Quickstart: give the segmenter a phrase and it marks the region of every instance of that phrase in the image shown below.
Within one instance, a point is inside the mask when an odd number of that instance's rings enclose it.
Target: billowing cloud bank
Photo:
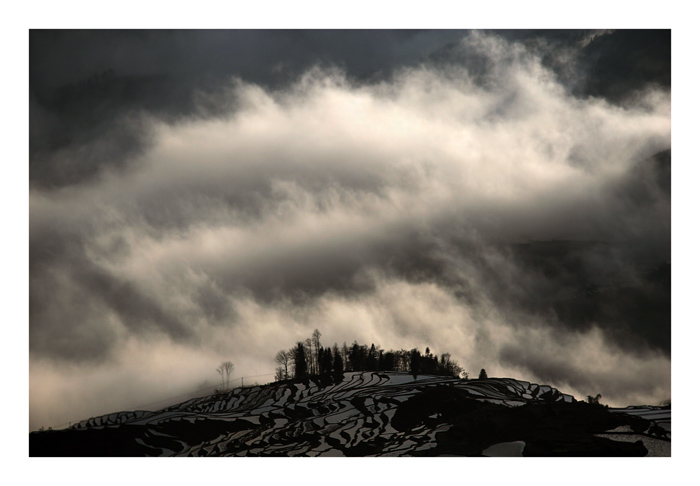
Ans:
[[[389,76],[362,82],[335,67],[312,67],[286,84],[269,88],[235,77],[223,87],[196,93],[189,116],[166,116],[144,110],[121,111],[103,135],[41,154],[42,165],[66,168],[92,161],[101,169],[92,177],[51,189],[37,184],[30,191],[30,428],[136,406],[190,389],[205,379],[216,382],[215,366],[224,358],[236,362],[236,375],[273,374],[273,354],[320,329],[324,345],[356,340],[389,348],[426,348],[449,353],[474,377],[482,367],[493,376],[510,376],[553,385],[578,397],[600,392],[608,404],[655,403],[670,397],[670,171],[671,103],[669,90],[646,85],[616,104],[597,96],[579,96],[567,81],[539,49],[493,35],[471,33],[430,61],[398,69]],[[128,164],[100,164],[111,157],[122,133],[139,133],[138,151],[127,141]],[[576,50],[556,52],[574,61]]]

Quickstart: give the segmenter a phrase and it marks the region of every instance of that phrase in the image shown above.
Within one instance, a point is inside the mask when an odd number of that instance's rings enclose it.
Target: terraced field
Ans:
[[[655,422],[626,413],[611,413],[602,407],[579,403],[572,397],[553,388],[512,379],[463,380],[436,376],[419,376],[415,379],[407,373],[346,373],[342,382],[324,385],[318,381],[290,382],[233,390],[229,393],[194,399],[157,412],[138,411],[115,413],[83,421],[66,430],[30,434],[30,455],[175,456],[325,456],[508,455],[646,455],[650,449],[641,440],[629,441],[619,427],[624,427],[650,441],[667,443],[670,455],[670,434],[654,434]],[[581,416],[596,424],[599,435],[614,429],[622,438],[597,437],[590,433],[576,435]],[[551,445],[561,444],[571,442],[567,453]],[[556,435],[559,427],[565,436]]]

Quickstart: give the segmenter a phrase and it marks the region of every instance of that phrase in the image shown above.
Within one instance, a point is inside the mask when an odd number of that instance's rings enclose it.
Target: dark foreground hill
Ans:
[[[115,413],[84,421],[66,430],[30,432],[30,456],[510,456],[670,456],[670,408],[648,407],[617,409],[579,402],[553,388],[512,379],[463,380],[437,376],[418,376],[417,380],[406,373],[346,373],[343,381],[336,384],[311,379],[234,390],[228,393],[194,399],[157,412],[139,411]]]

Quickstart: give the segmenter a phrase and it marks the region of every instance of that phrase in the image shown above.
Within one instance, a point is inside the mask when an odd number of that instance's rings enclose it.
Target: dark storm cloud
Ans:
[[[482,367],[532,380],[564,380],[578,393],[609,392],[615,383],[644,397],[658,397],[670,388],[670,92],[650,74],[648,82],[630,83],[624,102],[584,94],[590,83],[590,48],[619,34],[607,32],[544,32],[516,42],[512,33],[459,35],[454,32],[168,32],[32,33],[30,242],[30,352],[33,362],[80,363],[108,362],[125,370],[127,361],[181,364],[169,345],[206,363],[236,350],[238,363],[251,374],[270,370],[268,355],[319,328],[330,341],[375,341],[389,347],[427,346],[451,353],[474,374]],[[660,387],[643,386],[631,375],[647,372],[653,361]],[[561,366],[568,350],[586,357]],[[552,348],[548,357],[534,358],[543,342]],[[607,376],[619,365],[630,371],[616,378]],[[42,371],[42,381],[54,379],[53,371]]]
[[[569,354],[559,353],[557,349],[540,342],[540,352],[534,353],[527,351],[539,343],[502,346],[498,359],[506,365],[513,366],[529,371],[546,383],[558,383],[562,389],[570,388],[578,391],[577,398],[581,399],[601,393],[604,402],[643,403],[643,397],[656,395],[667,371],[658,356],[648,356],[642,372],[639,368],[628,368],[624,360],[620,361],[614,375],[609,372],[610,363],[601,363],[598,357],[600,353],[587,353],[586,350],[569,345]],[[617,350],[607,349],[610,355],[615,355]]]
[[[96,265],[79,250],[68,250],[69,246],[75,245],[80,248],[81,243],[69,235],[54,236],[54,244],[36,244],[30,245],[33,266],[30,270],[30,351],[35,355],[77,362],[102,362],[112,358],[112,352],[121,344],[122,336],[115,329],[121,325],[127,333],[145,337],[156,335],[164,335],[176,342],[187,342],[195,346],[198,339],[192,328],[181,321],[181,316],[174,315],[158,301],[149,297],[146,290],[112,275]],[[210,292],[204,297],[200,297],[200,303],[207,313],[220,313],[225,311],[225,303],[218,302],[215,293]],[[46,253],[52,254],[48,259]]]
[[[380,30],[332,31],[319,30],[165,31],[55,31],[33,30],[30,34],[30,183],[49,187],[75,183],[94,176],[104,167],[123,167],[148,146],[149,136],[146,126],[138,124],[135,114],[146,112],[172,119],[201,114],[203,110],[211,116],[223,110],[214,98],[208,105],[200,100],[197,93],[219,90],[233,76],[268,87],[284,87],[312,65],[339,66],[353,79],[376,82],[385,79],[403,67],[416,65],[421,62],[466,65],[475,81],[489,84],[488,74],[498,75],[487,56],[462,50],[459,40],[467,33],[453,30],[421,31]],[[559,75],[566,86],[580,96],[595,95],[617,102],[650,85],[670,88],[670,31],[595,31],[519,30],[515,31],[495,31],[494,35],[521,41]],[[52,155],[56,152],[69,147],[79,147],[59,158]]]
[[[353,77],[366,77],[404,65],[414,64],[424,56],[451,40],[456,40],[465,35],[465,31],[443,30],[229,30],[213,30],[109,31],[49,31],[33,30],[30,37],[31,81],[38,94],[50,96],[56,88],[74,85],[94,75],[112,69],[124,76],[173,76],[172,83],[206,87],[206,81],[213,82],[215,87],[229,76],[235,75],[259,84],[267,85],[289,81],[303,70],[321,62],[341,66]]]
[[[665,89],[671,89],[671,30],[620,30],[611,35],[598,37],[585,47],[585,57],[589,67],[585,93],[595,96],[602,96],[613,101],[624,101],[630,92],[643,89],[650,85],[657,85]]]
[[[196,292],[194,299],[196,303],[207,317],[213,322],[220,322],[226,319],[230,319],[235,320],[231,303],[227,295],[216,285],[211,282],[208,282],[200,287]]]
[[[352,78],[385,77],[395,68],[415,63],[448,40],[460,38],[462,31],[383,31],[265,30],[201,31],[194,30],[132,31],[127,30],[65,31],[32,30],[30,35],[30,149],[32,159],[29,182],[46,186],[60,186],[76,183],[94,176],[104,167],[120,167],[133,162],[134,156],[148,146],[147,128],[134,123],[135,113],[146,112],[171,119],[200,114],[203,110],[209,115],[220,114],[221,108],[215,100],[207,104],[198,99],[198,93],[218,90],[234,76],[265,86],[283,86],[313,65],[341,66]],[[79,147],[62,158],[55,156],[55,152],[68,147]]]
[[[601,97],[613,103],[624,103],[637,92],[655,86],[665,89],[671,89],[671,31],[667,29],[638,30],[631,29],[581,30],[543,30],[521,29],[489,31],[508,39],[521,42],[529,48],[540,53],[544,65],[552,69],[572,93],[581,97],[592,96]]]
[[[196,337],[191,330],[176,318],[172,316],[157,303],[145,296],[142,290],[136,288],[128,282],[120,281],[105,273],[95,270],[80,274],[76,279],[83,287],[84,293],[97,295],[101,297],[110,309],[116,312],[129,332],[140,333],[147,333],[153,331],[165,331],[170,338],[177,342],[183,340],[196,341]]]
[[[316,294],[353,285],[353,274],[363,266],[383,266],[401,276],[422,275],[459,286],[466,299],[472,292],[467,282],[449,282],[449,266],[454,264],[440,252],[445,247],[456,248],[460,260],[469,259],[479,279],[470,285],[508,305],[531,306],[537,295],[549,295],[549,307],[553,296],[581,291],[591,284],[596,268],[586,269],[581,255],[576,270],[560,265],[559,274],[538,278],[539,266],[512,279],[523,263],[513,261],[507,273],[482,260],[482,242],[474,250],[473,235],[464,228],[475,228],[489,240],[511,240],[520,237],[553,238],[584,231],[609,240],[644,244],[648,232],[643,231],[644,222],[631,221],[629,216],[654,207],[660,197],[644,169],[611,179],[598,208],[587,196],[563,200],[554,193],[551,200],[525,202],[522,209],[481,198],[475,211],[469,198],[454,205],[467,204],[470,219],[456,225],[452,208],[433,216],[418,232],[411,218],[392,222],[389,226],[339,238],[322,238],[267,252],[265,257],[240,263],[236,272],[218,262],[205,266],[229,292],[238,287],[250,288],[257,297],[269,300],[283,295]],[[141,221],[149,237],[168,238],[172,233],[184,235],[195,225],[228,225],[233,220],[248,225],[285,206],[321,217],[336,208],[366,200],[383,205],[396,189],[421,192],[422,177],[432,178],[420,165],[397,171],[393,163],[386,165],[387,150],[352,146],[342,139],[355,127],[329,132],[346,150],[335,150],[332,139],[309,151],[302,143],[316,144],[314,131],[325,129],[313,121],[298,131],[292,128],[264,137],[253,131],[254,141],[233,140],[230,155],[219,150],[227,135],[198,139],[199,129],[190,121],[181,126],[193,134],[178,148],[153,157],[167,159],[174,176],[148,173],[125,191],[135,193],[126,202],[114,196],[127,221]],[[462,78],[495,97],[486,115],[497,122],[523,116],[521,105],[532,96],[520,87],[512,85],[512,71],[536,63],[538,58],[528,49],[512,49],[487,37],[475,37],[471,42],[448,47],[450,67],[434,68],[439,75],[425,82],[420,72],[391,82],[407,84],[410,98],[411,84],[441,83],[448,89],[465,89]],[[274,132],[274,117],[280,116],[282,125],[290,121],[286,109],[301,105],[304,116],[324,116],[313,104],[314,96],[336,96],[341,103],[346,92],[367,95],[344,81],[343,73],[319,71],[280,99],[280,104],[253,116],[270,117],[265,126]],[[246,103],[276,103],[275,98],[244,84],[233,90],[238,112],[246,113]],[[573,146],[571,164],[598,163],[591,148],[583,145]],[[420,158],[433,148],[417,145],[406,150]],[[212,133],[228,129],[226,119],[209,124]],[[199,171],[202,157],[216,162],[205,171]],[[234,118],[232,127],[247,127],[246,117]],[[616,256],[607,255],[598,267],[607,267]],[[389,151],[389,159],[405,157],[403,151]],[[102,137],[96,145],[111,147],[111,131],[106,142]],[[214,100],[231,99],[232,94],[214,94]],[[656,229],[662,213],[647,224]],[[461,61],[467,66],[460,71],[450,69]],[[90,196],[110,203],[108,194]],[[589,261],[602,258],[593,249]],[[549,254],[548,263],[555,266],[556,257]],[[421,114],[431,114],[428,104]],[[169,131],[178,133],[178,123]],[[657,261],[668,259],[656,253]],[[307,152],[300,158],[294,151]]]

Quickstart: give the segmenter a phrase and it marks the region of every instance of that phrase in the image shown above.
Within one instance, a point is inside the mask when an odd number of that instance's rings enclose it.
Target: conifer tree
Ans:
[[[350,364],[352,371],[361,371],[361,366],[360,361],[361,363],[360,352],[360,347],[356,341],[354,341],[351,348],[350,353]]]
[[[294,352],[294,375],[297,379],[305,377],[307,374],[307,369],[306,352],[305,348],[304,343],[298,341],[296,348]]]
[[[312,334],[311,341],[313,348],[314,362],[311,367],[311,374],[321,374],[320,369],[320,360],[317,358],[320,356],[319,352],[321,348],[320,340],[321,334],[319,330],[315,329]]]
[[[372,342],[367,358],[367,366],[366,366],[369,371],[376,371],[377,369],[376,356],[376,350],[374,345]]]
[[[321,362],[321,375],[327,377],[331,375],[333,366],[333,359],[330,347],[323,349],[322,353],[318,354],[321,356],[320,364]]]
[[[336,356],[340,354],[340,350],[336,341],[336,343],[333,344],[332,350],[333,362],[335,363]],[[341,363],[342,361],[342,355],[341,357]]]
[[[385,371],[396,371],[395,365],[394,363],[395,357],[395,353],[391,351],[389,351],[384,355],[383,364],[384,362],[384,367],[383,367]]]
[[[326,374],[325,373],[325,371],[323,363],[324,349],[323,347],[320,347],[317,352],[316,355],[316,361],[318,366],[317,371],[318,376]]]
[[[333,369],[333,377],[335,382],[338,383],[342,381],[344,376],[344,367],[342,357],[340,353],[336,353],[334,358]]]
[[[421,356],[418,350],[414,348],[410,354],[410,373],[413,375],[414,379],[417,379],[417,376],[420,372],[420,362]]]
[[[313,346],[311,338],[308,338],[304,341],[303,346],[305,351],[305,355],[306,369],[307,374],[314,374],[314,366],[315,358],[313,350]]]

